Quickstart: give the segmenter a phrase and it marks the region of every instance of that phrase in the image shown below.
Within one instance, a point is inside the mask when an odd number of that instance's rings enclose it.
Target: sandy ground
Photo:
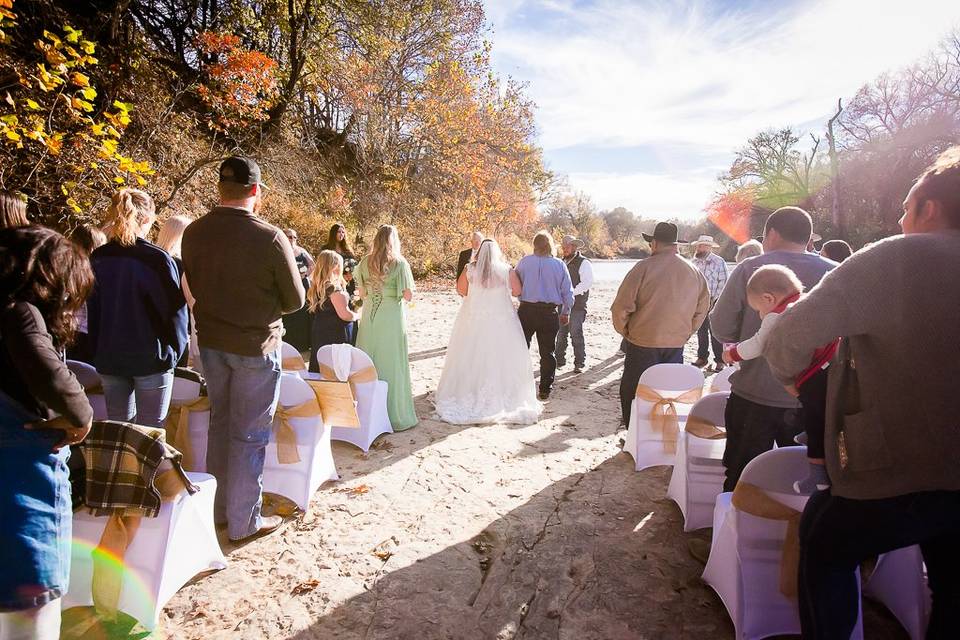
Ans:
[[[733,638],[733,628],[718,597],[700,582],[701,565],[686,551],[689,537],[709,538],[709,531],[683,535],[679,509],[664,497],[669,476],[667,467],[634,472],[631,458],[620,451],[618,387],[622,361],[608,311],[616,285],[604,284],[592,291],[586,331],[588,370],[578,376],[563,368],[542,420],[533,426],[451,426],[432,419],[431,399],[443,366],[445,346],[460,302],[450,290],[419,293],[410,315],[411,367],[420,425],[410,431],[381,438],[368,455],[344,443],[333,443],[341,481],[324,485],[315,496],[308,512],[289,519],[284,530],[240,547],[224,545],[230,564],[226,570],[194,580],[169,602],[155,638],[434,639],[553,638],[574,640],[648,638]],[[874,607],[868,610],[868,638],[903,638],[888,615]]]

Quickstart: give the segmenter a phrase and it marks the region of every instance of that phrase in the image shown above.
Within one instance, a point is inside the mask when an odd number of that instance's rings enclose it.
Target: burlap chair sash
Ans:
[[[320,407],[315,397],[301,404],[287,407],[279,405],[276,410],[274,418],[274,429],[277,445],[277,456],[279,464],[294,464],[301,461],[297,447],[296,435],[290,423],[290,419],[297,418],[317,417],[321,416]]]
[[[699,416],[689,416],[684,427],[685,432],[699,438],[712,440],[725,439],[727,436],[726,431],[718,425],[706,419]]]
[[[783,543],[780,567],[780,590],[783,595],[793,598],[797,596],[799,556],[799,526],[802,513],[771,498],[764,489],[748,483],[739,482],[736,486],[731,499],[732,505],[739,510],[756,517],[787,522],[786,536]]]
[[[306,370],[306,366],[302,357],[296,356],[281,359],[281,367],[282,371],[301,371]]]
[[[122,588],[125,569],[125,554],[139,529],[143,515],[137,511],[129,513],[119,509],[109,516],[103,532],[97,546],[92,552],[93,566],[91,591],[95,609],[100,616],[108,620],[117,620],[119,597]],[[160,492],[162,502],[171,502],[183,491],[187,489],[180,474],[172,467],[158,473],[153,485]],[[171,466],[168,462],[161,465],[160,469]]]
[[[679,432],[679,421],[676,403],[692,404],[699,400],[703,391],[702,386],[683,391],[674,396],[663,396],[655,389],[642,383],[637,385],[636,397],[645,401],[653,403],[650,412],[650,419],[653,430],[661,433],[664,453],[674,453]]]
[[[379,379],[375,368],[373,365],[351,372],[347,379],[356,398],[356,384],[373,382]],[[319,365],[321,378],[325,380],[335,381],[339,380],[333,368],[321,363]]]
[[[201,396],[193,400],[181,401],[171,401],[165,421],[166,439],[172,446],[180,451],[183,457],[182,464],[185,469],[194,469],[194,454],[189,436],[189,417],[190,413],[210,412],[210,402],[208,396]]]

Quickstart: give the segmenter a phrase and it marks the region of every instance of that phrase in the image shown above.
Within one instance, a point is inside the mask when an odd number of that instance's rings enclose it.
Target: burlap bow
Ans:
[[[210,411],[210,402],[208,397],[201,396],[193,400],[181,401],[171,401],[165,421],[166,439],[172,446],[180,451],[182,455],[182,466],[188,470],[194,469],[194,454],[189,436],[189,414]]]
[[[663,440],[663,451],[669,453],[674,453],[679,432],[679,420],[675,403],[692,404],[699,400],[702,395],[703,387],[698,387],[684,391],[675,396],[664,396],[652,387],[642,384],[637,384],[636,397],[645,401],[653,403],[650,413],[650,419],[653,430],[661,433]]]
[[[306,366],[302,357],[298,356],[293,356],[281,359],[281,371],[301,371],[306,370]]]
[[[723,439],[727,437],[726,431],[716,424],[702,417],[690,415],[687,420],[684,428],[685,432],[699,438],[712,440]]]
[[[356,384],[371,382],[378,380],[376,368],[372,365],[351,373],[347,378],[355,397],[356,395]],[[321,378],[326,380],[337,381],[339,380],[333,368],[321,363],[319,365]]]
[[[279,405],[276,410],[274,418],[274,428],[277,445],[277,456],[279,464],[294,464],[301,461],[297,447],[296,435],[290,423],[290,419],[320,416],[320,408],[316,397],[301,404],[287,407]]]
[[[780,583],[779,588],[782,594],[791,598],[796,597],[798,585],[799,547],[799,528],[801,512],[779,502],[772,498],[761,488],[748,483],[738,482],[731,498],[732,505],[739,510],[756,517],[787,522],[787,528],[782,550],[780,569]]]
[[[93,567],[91,591],[94,606],[98,614],[105,619],[114,621],[117,617],[120,593],[122,589],[125,569],[125,553],[132,542],[139,528],[142,517],[141,513],[127,514],[120,509],[109,516],[97,547],[92,551]],[[158,474],[154,482],[163,502],[169,502],[175,499],[186,487],[179,473],[174,469],[170,468]]]

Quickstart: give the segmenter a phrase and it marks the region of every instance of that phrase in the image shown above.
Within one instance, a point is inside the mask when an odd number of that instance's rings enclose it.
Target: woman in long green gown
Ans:
[[[415,286],[410,266],[401,254],[399,239],[396,228],[390,225],[383,225],[379,229],[374,240],[372,252],[359,263],[353,274],[363,303],[356,346],[371,356],[380,378],[388,383],[388,415],[394,431],[401,431],[418,424],[411,388],[404,301],[410,302]]]

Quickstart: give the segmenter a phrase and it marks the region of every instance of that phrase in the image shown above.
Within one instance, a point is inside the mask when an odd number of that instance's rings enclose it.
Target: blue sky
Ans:
[[[716,176],[728,166],[735,150],[759,130],[787,125],[819,133],[840,97],[851,98],[857,88],[882,72],[909,64],[928,52],[953,25],[960,25],[960,0],[634,0],[485,0],[496,70],[528,84],[528,93],[537,103],[538,136],[550,169],[568,176],[570,187],[587,192],[601,209],[622,205],[645,217],[699,218],[716,187]]]

